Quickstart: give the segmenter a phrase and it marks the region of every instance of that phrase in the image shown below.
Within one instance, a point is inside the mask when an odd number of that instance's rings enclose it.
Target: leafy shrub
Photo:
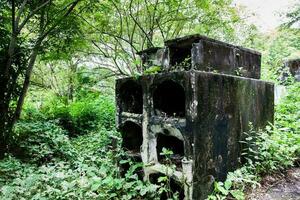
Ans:
[[[13,153],[18,157],[29,161],[35,163],[39,163],[39,164],[50,161],[54,158],[61,158],[63,159],[72,157],[74,152],[71,147],[69,139],[64,130],[53,122],[45,122],[40,121],[36,122],[20,122],[15,125],[14,133],[11,138],[11,145]]]
[[[64,106],[65,107],[59,107],[53,110],[52,116],[47,119],[50,120],[58,120],[58,124],[65,130],[66,130],[69,136],[74,136],[79,134],[79,130],[76,129],[76,125],[73,120],[69,110],[69,108]]]
[[[0,189],[0,199],[48,199],[129,199],[159,199],[157,192],[158,186],[139,180],[137,175],[133,173],[135,167],[141,164],[133,164],[124,178],[119,177],[119,170],[117,165],[118,159],[123,152],[119,149],[120,145],[119,142],[116,150],[111,149],[109,144],[111,135],[118,138],[118,134],[114,131],[106,131],[103,127],[99,132],[95,132],[74,138],[71,144],[74,148],[77,156],[73,159],[64,161],[54,160],[39,167],[32,165],[25,171],[26,166],[16,159],[11,157],[4,160],[0,161],[0,166],[7,166],[0,170],[0,174],[7,172],[11,172],[10,181],[5,182]],[[17,176],[16,171],[20,172]],[[3,178],[8,176],[4,174]]]
[[[99,99],[82,99],[81,101],[75,102],[69,105],[69,111],[71,118],[71,119],[75,126],[75,129],[80,133],[85,133],[89,131],[94,130],[99,126],[104,128],[109,129],[113,128],[115,119],[115,108],[112,99],[108,97],[102,96],[99,97]]]
[[[111,96],[100,96],[98,100],[97,102],[96,100],[96,104],[98,112],[98,121],[100,125],[105,127],[107,129],[113,129],[115,126],[115,103],[114,98]]]
[[[266,127],[269,128],[265,131],[258,131],[255,138],[249,136],[248,141],[251,143],[255,143],[248,148],[252,154],[248,159],[248,167],[252,169],[254,173],[271,173],[279,170],[283,170],[289,167],[293,166],[295,160],[297,159],[296,154],[300,147],[300,135],[297,135],[283,129],[279,129],[275,127],[271,128],[272,127]]]
[[[98,167],[80,162],[74,167],[64,162],[59,162],[54,165],[46,165],[38,168],[33,172],[24,176],[19,179],[15,179],[10,183],[1,188],[0,198],[6,200],[19,198],[28,199],[129,199],[155,199],[156,192],[157,187],[154,185],[150,185],[136,179],[136,176],[132,176],[127,178],[118,178],[114,176],[114,166],[109,167],[104,165],[102,167]]]
[[[90,131],[96,130],[99,127],[103,127],[107,129],[113,128],[115,124],[115,108],[113,98],[111,97],[99,95],[91,95],[86,97],[67,105],[60,103],[56,100],[54,100],[43,107],[41,111],[45,115],[48,120],[58,120],[60,125],[66,130],[67,130],[70,136],[74,136],[78,135],[85,134]]]
[[[288,94],[281,102],[276,108],[275,123],[275,125],[279,127],[296,134],[300,134],[300,82],[296,82],[288,87]]]
[[[93,103],[89,101],[78,101],[80,102],[75,102],[73,103],[68,107],[70,116],[75,129],[77,134],[83,134],[96,128],[97,127],[98,115],[97,109],[94,103]]]
[[[33,171],[34,167],[27,163],[24,163],[19,160],[15,158],[10,155],[6,155],[6,157],[2,160],[0,162],[0,188],[5,185],[12,181],[13,179],[20,178],[26,174],[30,173]]]
[[[46,120],[46,116],[38,109],[32,105],[27,105],[23,108],[22,115],[22,120],[25,121],[37,121]]]

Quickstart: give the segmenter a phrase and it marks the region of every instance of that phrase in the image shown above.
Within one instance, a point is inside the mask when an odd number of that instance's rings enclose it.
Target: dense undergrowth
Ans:
[[[10,200],[11,199],[156,199],[159,195],[159,191],[163,191],[158,186],[142,182],[133,171],[140,166],[127,159],[120,147],[120,139],[119,135],[114,128],[114,102],[112,98],[101,96],[88,97],[67,105],[52,100],[38,109],[34,108],[32,105],[28,105],[21,121],[16,125],[10,144],[11,153],[6,155],[5,159],[0,161],[0,199]],[[121,177],[118,163],[130,162],[131,166],[126,175]],[[117,144],[110,144],[113,137]]]
[[[135,199],[159,199],[160,194],[168,190],[166,179],[162,179],[160,186],[141,181],[135,171],[142,166],[127,159],[125,154],[120,147],[121,137],[114,127],[114,121],[115,111],[113,98],[100,95],[88,96],[66,105],[54,98],[36,108],[36,102],[28,103],[24,112],[22,120],[15,126],[14,133],[11,138],[11,153],[6,155],[5,159],[0,162],[0,199]],[[251,133],[247,139],[253,148],[250,149],[251,154],[247,155],[248,161],[245,166],[229,174],[226,183],[216,182],[214,191],[209,199],[225,199],[228,195],[240,200],[245,198],[244,191],[250,188],[259,186],[260,175],[281,171],[296,164],[300,154],[300,125],[299,121],[300,101],[300,84],[296,83],[288,88],[289,93],[276,108],[275,125],[264,131]],[[125,176],[121,176],[119,167],[120,163],[129,163],[131,167]],[[173,195],[172,199],[177,199],[176,195]],[[257,136],[254,141],[253,133]]]

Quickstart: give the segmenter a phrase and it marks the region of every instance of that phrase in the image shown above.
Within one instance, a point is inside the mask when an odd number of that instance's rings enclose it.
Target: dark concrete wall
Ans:
[[[240,165],[241,159],[241,145],[240,141],[244,139],[242,133],[249,130],[249,123],[252,122],[255,129],[264,128],[269,122],[273,122],[274,105],[273,84],[257,80],[230,76],[207,73],[196,72],[196,78],[197,90],[196,94],[198,101],[198,106],[197,110],[198,114],[196,121],[193,123],[194,143],[194,189],[193,195],[195,199],[203,199],[206,195],[213,180],[224,181],[228,172],[234,170]]]

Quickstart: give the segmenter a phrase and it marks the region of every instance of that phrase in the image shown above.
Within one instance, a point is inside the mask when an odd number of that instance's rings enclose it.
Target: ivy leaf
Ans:
[[[141,187],[140,194],[142,196],[144,196],[148,191],[147,187],[143,187],[142,189]]]
[[[224,186],[226,190],[229,190],[230,189],[232,185],[232,181],[231,180],[227,180],[224,182]]]
[[[228,193],[228,189],[227,191],[223,186],[223,183],[221,182],[215,182],[215,189],[222,194],[226,196],[227,196],[229,192]]]
[[[231,190],[230,193],[232,196],[238,200],[244,200],[245,198],[245,197],[244,193],[240,190]]]

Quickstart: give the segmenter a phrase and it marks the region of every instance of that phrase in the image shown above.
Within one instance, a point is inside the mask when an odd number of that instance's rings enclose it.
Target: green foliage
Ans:
[[[100,131],[77,137],[72,140],[71,145],[63,151],[71,151],[75,150],[76,157],[68,160],[53,160],[40,166],[25,164],[14,158],[9,156],[0,162],[0,182],[1,186],[0,193],[0,199],[14,199],[18,198],[31,199],[122,199],[126,200],[133,199],[159,199],[157,192],[158,186],[154,185],[138,180],[138,176],[133,173],[135,167],[140,167],[142,164],[133,164],[124,178],[119,177],[118,158],[123,153],[118,144],[117,150],[112,150],[110,144],[110,136],[118,137],[118,132],[101,129]],[[26,147],[31,149],[31,146]]]
[[[248,137],[247,139],[250,144],[250,154],[248,158],[248,166],[253,169],[254,172],[259,174],[264,173],[271,173],[276,171],[283,170],[289,167],[293,166],[293,164],[296,159],[296,154],[297,150],[300,150],[300,145],[299,141],[300,137],[298,134],[294,134],[290,132],[285,129],[279,129],[275,127],[266,127],[269,129],[266,131],[260,131],[256,132],[255,137]]]
[[[144,71],[144,74],[155,74],[161,71],[161,67],[159,66],[153,66],[149,68]]]
[[[277,127],[285,130],[285,132],[288,132],[296,134],[300,134],[300,83],[298,82],[297,82],[292,85],[288,86],[288,94],[280,103],[276,108],[275,122]]]
[[[300,57],[300,33],[297,29],[287,28],[279,29],[275,31],[270,35],[264,38],[265,43],[264,47],[263,66],[264,73],[262,74],[264,79],[271,80],[277,82],[281,75],[284,69],[283,66],[284,61],[286,60]]]
[[[27,174],[33,171],[34,168],[35,167],[27,163],[22,162],[14,157],[10,155],[7,155],[4,159],[0,161],[0,188],[7,184],[14,179],[20,178],[25,174]]]
[[[93,34],[86,35],[90,39],[95,50],[91,50],[93,54],[96,50],[98,56],[105,58],[102,62],[97,62],[98,68],[105,68],[123,75],[131,75],[143,73],[143,68],[137,60],[136,52],[149,48],[162,46],[165,40],[196,33],[227,41],[232,41],[237,37],[241,37],[240,33],[235,29],[242,21],[239,15],[237,8],[232,5],[232,0],[169,0],[155,1],[133,0],[129,1],[104,2],[96,5],[97,14],[85,16],[86,26],[86,31]],[[112,63],[114,64],[107,67],[107,63]]]
[[[0,199],[14,199],[18,198],[25,199],[122,199],[126,200],[133,199],[159,199],[159,186],[145,182],[139,179],[137,173],[143,165],[126,159],[121,161],[125,154],[121,148],[120,141],[121,143],[120,134],[113,129],[114,119],[114,105],[111,97],[95,95],[83,95],[80,100],[72,103],[66,106],[56,98],[49,98],[49,101],[42,104],[37,101],[33,101],[32,104],[27,105],[22,120],[15,126],[14,133],[11,138],[13,156],[6,155],[6,158],[0,161]],[[84,130],[86,134],[73,138],[69,139],[67,131],[63,129],[59,122],[63,118],[73,121],[70,121],[77,125],[76,128]],[[130,167],[123,178],[121,177],[119,165],[120,161],[129,163]]]
[[[48,51],[56,52],[61,48],[71,46],[74,37],[80,34],[79,20],[73,13],[77,11],[77,6],[84,6],[82,1],[57,0],[49,1],[10,1],[2,0],[0,8],[1,27],[0,30],[0,44],[1,48],[0,53],[0,100],[1,110],[0,117],[1,141],[0,156],[2,157],[3,152],[8,150],[3,148],[6,144],[14,124],[19,118],[28,88],[33,68],[37,57]],[[69,48],[65,48],[65,54],[72,53]]]
[[[112,173],[115,166],[111,166],[101,167],[88,165],[84,163],[79,163],[73,167],[67,163],[59,162],[52,166],[45,166],[41,167],[19,179],[15,179],[9,184],[1,188],[1,193],[0,197],[7,200],[16,198],[33,199],[129,199],[149,198],[154,199],[156,189],[156,185],[148,185],[133,178],[129,179],[119,178],[114,177]]]
[[[244,194],[241,190],[237,190],[231,189],[232,187],[232,181],[228,179],[223,183],[224,182],[215,182],[214,185],[214,193],[207,198],[209,200],[221,200],[226,199],[227,196],[230,195],[234,198],[238,200],[243,200],[245,199]]]
[[[46,117],[44,113],[43,113],[37,108],[35,106],[26,104],[24,107],[22,114],[22,120],[23,122],[27,121],[25,122],[36,121],[42,121],[46,120]]]
[[[81,133],[85,133],[93,129],[97,126],[98,121],[97,121],[99,118],[98,111],[100,111],[95,103],[90,101],[79,101],[73,103],[69,105],[66,109],[71,118],[71,119],[74,124],[75,128],[79,134]],[[105,123],[105,119],[103,119],[103,120]]]
[[[247,139],[247,140],[250,145],[250,156],[248,162],[250,168],[251,166],[256,173],[271,173],[279,170],[283,170],[293,165],[294,162],[300,154],[300,125],[299,121],[300,117],[300,83],[296,83],[288,87],[289,93],[281,102],[276,108],[275,121],[275,125],[271,127],[267,127],[267,131],[252,131]]]
[[[109,129],[113,128],[115,123],[115,110],[114,101],[113,97],[109,96],[89,94],[83,96],[78,100],[67,105],[60,98],[55,96],[51,96],[51,92],[50,94],[45,94],[46,99],[38,100],[35,98],[30,99],[28,103],[25,106],[22,117],[22,120],[28,122],[33,121],[58,120],[59,124],[66,130],[67,130],[70,136],[73,136],[86,133],[94,130],[99,127],[103,127]],[[41,100],[44,103],[40,103]]]
[[[70,104],[67,108],[71,117],[71,121],[75,124],[75,129],[79,132],[86,133],[86,132],[96,128],[97,126],[101,126],[108,129],[114,127],[115,122],[115,111],[114,102],[112,98],[103,96],[98,96],[90,99],[86,98],[76,102]]]
[[[70,143],[69,139],[64,130],[53,122],[39,121],[37,122],[20,122],[16,124],[14,132],[11,136],[11,143],[12,151],[16,156],[29,162],[40,164],[50,161],[55,158],[65,159],[69,159],[75,156]]]
[[[292,11],[287,13],[286,16],[286,18],[287,16],[289,20],[288,21],[285,25],[290,26],[295,25],[299,27],[299,24],[296,24],[300,22],[300,3],[298,3],[300,2],[296,3],[293,7]]]

